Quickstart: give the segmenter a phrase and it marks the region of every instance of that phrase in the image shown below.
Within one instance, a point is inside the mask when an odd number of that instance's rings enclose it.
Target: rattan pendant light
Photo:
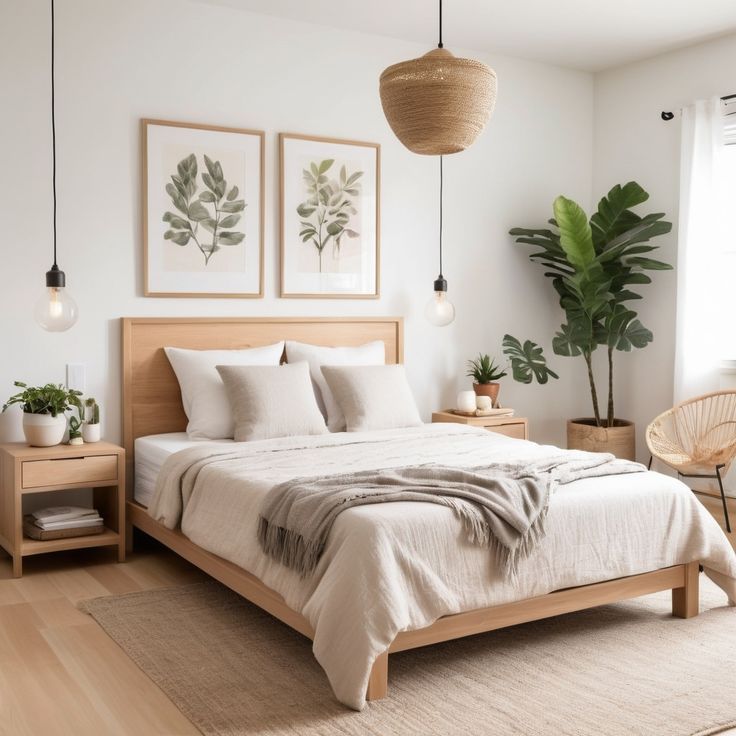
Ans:
[[[472,144],[488,122],[495,104],[497,84],[495,72],[485,64],[476,60],[456,57],[442,46],[442,0],[439,0],[439,47],[419,58],[400,62],[385,69],[380,78],[380,95],[384,113],[391,128],[402,143],[414,153],[429,155],[442,155],[460,152]]]

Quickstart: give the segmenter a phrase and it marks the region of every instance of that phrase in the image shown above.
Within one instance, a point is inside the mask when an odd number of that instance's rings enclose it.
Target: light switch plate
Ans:
[[[71,363],[66,365],[66,379],[67,389],[72,390],[76,390],[84,393],[86,388],[86,364],[82,363]]]

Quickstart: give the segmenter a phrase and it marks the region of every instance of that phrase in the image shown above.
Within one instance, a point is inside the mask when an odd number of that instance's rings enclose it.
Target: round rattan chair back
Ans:
[[[724,466],[724,475],[736,456],[736,391],[719,391],[694,398],[678,405],[657,417],[647,428],[646,441],[651,454],[682,473],[713,472],[715,466]]]

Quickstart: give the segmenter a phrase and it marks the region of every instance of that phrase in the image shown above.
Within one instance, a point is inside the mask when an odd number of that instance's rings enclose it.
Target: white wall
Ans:
[[[675,226],[671,235],[659,239],[662,259],[676,265],[676,249],[679,185],[679,145],[680,137],[679,108],[697,99],[736,93],[736,34],[645,61],[598,74],[595,80],[594,194],[597,198],[614,184],[635,179],[651,194],[646,210],[665,212]],[[648,457],[644,441],[644,429],[652,418],[672,405],[676,294],[676,272],[654,273],[654,284],[641,288],[645,298],[640,304],[639,312],[642,320],[654,333],[654,344],[628,355],[618,353],[617,415],[636,420],[638,428],[638,447],[641,458]],[[676,119],[664,123],[660,117],[661,110],[675,111]]]
[[[437,160],[412,155],[397,142],[384,120],[378,96],[378,77],[384,66],[429,50],[409,43],[282,20],[184,0],[63,0],[57,3],[57,85],[59,260],[82,313],[78,324],[68,333],[48,334],[34,324],[31,313],[51,260],[48,0],[4,0],[0,6],[0,144],[3,175],[0,179],[2,217],[0,397],[10,394],[14,378],[32,382],[63,381],[66,362],[87,363],[87,390],[101,401],[107,438],[120,438],[120,358],[118,317],[142,315],[193,315],[400,314],[406,317],[406,363],[424,416],[450,402],[464,383],[464,361],[481,350],[500,353],[500,340],[505,331],[542,341],[547,348],[559,315],[548,283],[506,234],[511,226],[544,223],[554,196],[562,192],[588,205],[591,190],[593,81],[590,75],[500,56],[486,59],[499,72],[500,88],[497,110],[485,133],[470,151],[446,159],[446,274],[459,317],[450,328],[432,328],[421,315],[437,271]],[[146,299],[142,294],[139,120],[142,116],[266,130],[266,298],[262,300]],[[279,130],[378,141],[382,146],[382,298],[378,301],[278,300],[276,135]],[[565,417],[587,410],[585,396],[575,389],[584,375],[568,361],[559,366],[562,380],[546,387],[523,387],[506,379],[501,398],[531,418],[534,439],[563,442]],[[5,417],[5,436],[19,429]]]

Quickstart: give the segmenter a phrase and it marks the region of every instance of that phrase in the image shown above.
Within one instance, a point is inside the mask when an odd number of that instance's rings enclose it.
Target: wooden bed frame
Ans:
[[[178,531],[169,530],[148,515],[145,508],[133,500],[134,441],[138,437],[153,434],[185,431],[187,420],[183,411],[178,383],[163,350],[164,345],[195,349],[232,349],[264,345],[287,339],[323,345],[357,345],[374,340],[384,340],[387,362],[396,363],[403,361],[403,323],[401,318],[363,318],[123,318],[122,323],[123,359],[123,432],[128,468],[126,537],[131,546],[133,526],[151,536],[219,581],[307,637],[314,638],[311,626],[303,616],[288,607],[281,596],[245,570],[197,546]],[[387,651],[378,657],[373,667],[367,690],[367,699],[375,700],[387,695],[388,654],[598,606],[664,590],[672,589],[672,613],[686,619],[699,613],[699,563],[691,562],[627,577],[557,591],[527,600],[442,617],[426,628],[399,633]]]

